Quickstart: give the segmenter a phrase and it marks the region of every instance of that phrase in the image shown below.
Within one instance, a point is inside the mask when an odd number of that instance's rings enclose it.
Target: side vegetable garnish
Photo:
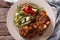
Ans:
[[[15,21],[17,24],[17,26],[20,26],[18,27],[29,24],[30,23],[35,20],[37,16],[36,16],[38,12],[38,8],[35,8],[35,9],[30,5],[26,3],[22,4],[19,5],[21,6],[18,6],[18,7],[17,11],[18,10],[15,14]]]

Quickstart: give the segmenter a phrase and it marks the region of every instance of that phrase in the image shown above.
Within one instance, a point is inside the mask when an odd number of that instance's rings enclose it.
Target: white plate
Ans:
[[[48,4],[45,0],[31,0],[27,2],[32,2],[32,3],[36,4],[44,8],[46,11],[47,14],[50,18],[51,19],[51,24],[41,37],[34,38],[32,40],[47,40],[50,36],[51,35],[55,27],[55,16],[54,13],[51,7]],[[26,0],[21,0],[15,3],[15,4],[13,4],[13,6],[10,9],[7,16],[7,27],[10,33],[13,36],[14,39],[16,39],[16,40],[26,40],[20,36],[16,28],[16,26],[14,25],[13,20],[14,19],[14,14],[17,9],[17,5],[21,3],[25,3],[26,2]],[[31,39],[30,40],[31,40]]]

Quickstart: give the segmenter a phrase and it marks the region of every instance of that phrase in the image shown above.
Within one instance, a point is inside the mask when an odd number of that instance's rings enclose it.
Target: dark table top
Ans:
[[[0,0],[0,40],[14,40],[14,39],[10,34],[7,28],[6,22],[7,14],[8,11],[12,4],[10,3],[5,2],[2,0]]]

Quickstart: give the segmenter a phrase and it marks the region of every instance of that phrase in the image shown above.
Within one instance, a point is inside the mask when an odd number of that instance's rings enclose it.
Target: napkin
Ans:
[[[47,0],[47,1],[50,5],[55,13],[56,17],[55,23],[56,21],[55,28],[55,29],[53,33],[48,39],[49,40],[60,40],[60,0]]]
[[[60,0],[45,0],[52,8],[55,14],[56,18],[55,22],[56,22],[54,31],[53,34],[46,40],[60,40]],[[18,1],[19,0],[3,0],[6,2],[14,3]]]

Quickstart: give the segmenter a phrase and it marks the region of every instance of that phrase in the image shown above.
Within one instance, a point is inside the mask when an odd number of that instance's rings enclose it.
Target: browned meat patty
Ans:
[[[43,10],[38,17],[37,17],[35,22],[31,23],[28,25],[24,25],[23,27],[19,28],[19,32],[22,37],[27,38],[31,38],[35,36],[36,35],[42,35],[43,33],[48,27],[50,23],[50,19],[47,15],[45,11]]]

